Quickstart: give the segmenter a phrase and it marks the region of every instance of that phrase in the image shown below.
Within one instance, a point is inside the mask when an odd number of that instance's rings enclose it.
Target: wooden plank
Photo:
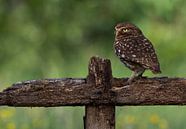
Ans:
[[[124,86],[121,84],[126,82],[126,81],[122,79],[116,79],[113,81],[114,83],[115,88],[113,90],[115,94],[115,96],[112,101],[117,103],[116,105],[142,105],[185,105],[186,103],[186,79],[182,78],[174,78],[160,77],[162,78],[157,78],[141,79],[136,81],[136,82],[129,86]],[[116,87],[119,86],[123,86],[119,88]]]
[[[29,81],[16,84],[6,89],[0,93],[0,105],[15,106],[39,107],[60,106],[70,106],[93,105],[103,105],[101,104],[110,105],[114,105],[118,106],[127,105],[186,105],[186,79],[182,78],[154,78],[142,79],[138,80],[131,85],[125,85],[127,79],[115,78],[112,82],[112,88],[107,95],[103,95],[104,91],[101,87],[95,87],[94,84],[88,84],[86,79],[50,79]]]
[[[94,84],[94,87],[97,88],[101,89],[102,95],[98,98],[100,99],[106,97],[109,101],[111,96],[109,92],[112,87],[111,88],[112,80],[112,76],[111,65],[110,60],[93,57],[90,62],[89,65],[89,74],[87,79],[87,83]],[[91,105],[87,105],[85,108],[85,129],[115,129],[115,105],[110,106],[100,105],[95,106]]]
[[[81,79],[75,78],[74,79],[70,78],[65,78],[63,79],[52,79],[36,80],[21,82],[14,84],[10,87],[6,89],[2,92],[0,94],[0,105],[17,106],[24,106],[33,107],[37,106],[38,107],[42,106],[47,107],[51,106],[72,105],[81,105],[82,103],[81,98],[83,101],[83,103],[88,103],[86,98],[83,98],[87,96],[86,93],[82,93],[82,88],[85,89],[92,86],[86,84],[86,80],[85,79]],[[78,98],[79,95],[79,100]]]
[[[139,79],[130,85],[126,85],[127,78],[113,78],[110,75],[111,71],[109,64],[108,67],[100,67],[105,75],[102,77],[101,74],[93,74],[99,67],[95,67],[89,74],[88,79],[84,78],[73,78],[51,79],[36,80],[21,82],[17,83],[6,89],[0,93],[0,106],[11,106],[34,107],[42,107],[65,106],[72,106],[95,105],[114,105],[118,106],[127,105],[186,105],[186,78],[168,78],[164,77],[156,78],[147,78]],[[99,80],[98,78],[112,78],[110,82],[103,81]],[[107,85],[110,87],[105,89],[105,85]],[[110,60],[106,60],[107,64]],[[101,65],[103,62],[102,63],[96,65]]]

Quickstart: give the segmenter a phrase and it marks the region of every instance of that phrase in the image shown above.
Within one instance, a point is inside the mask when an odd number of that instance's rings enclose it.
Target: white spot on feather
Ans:
[[[133,54],[132,57],[136,57],[137,56]]]
[[[118,41],[114,44],[119,44],[119,41]]]
[[[123,54],[120,56],[123,58],[125,58],[125,55]]]

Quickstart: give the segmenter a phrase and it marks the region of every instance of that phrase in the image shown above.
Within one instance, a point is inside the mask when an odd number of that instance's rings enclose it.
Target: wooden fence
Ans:
[[[140,79],[136,81],[130,85],[126,85],[127,78],[114,78],[112,75],[111,65],[110,60],[97,57],[92,57],[89,64],[89,72],[87,78],[72,78],[52,79],[34,80],[17,83],[6,89],[0,93],[0,106],[4,106],[25,107],[43,107],[66,106],[85,106],[84,127],[86,129],[115,129],[115,106],[136,105],[186,105],[186,79],[182,78],[169,78],[165,77],[157,78],[152,78]]]

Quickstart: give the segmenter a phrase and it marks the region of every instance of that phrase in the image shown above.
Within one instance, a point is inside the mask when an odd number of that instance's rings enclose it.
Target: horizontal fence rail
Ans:
[[[128,105],[186,105],[186,79],[182,78],[169,78],[165,77],[155,78],[143,78],[135,81],[133,84],[129,85],[126,84],[127,78],[110,78],[110,86],[105,95],[105,83],[99,83],[99,76],[96,84],[87,80],[88,76],[87,78],[74,78],[52,79],[34,80],[16,83],[6,89],[0,93],[0,106],[12,106],[41,107],[64,106],[71,106],[94,105],[113,105],[117,106]],[[100,60],[104,60],[97,57],[93,57],[92,59],[97,61],[98,64]],[[103,69],[107,71],[107,68]]]

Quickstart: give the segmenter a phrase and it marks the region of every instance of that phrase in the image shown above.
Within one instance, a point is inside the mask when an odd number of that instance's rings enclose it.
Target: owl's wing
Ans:
[[[159,63],[153,46],[149,40],[144,37],[135,37],[131,38],[123,39],[123,41],[116,41],[115,46],[115,48],[119,57],[125,59],[126,61],[130,61],[141,65],[145,68],[152,70],[154,73],[158,73],[161,72],[160,69]]]

